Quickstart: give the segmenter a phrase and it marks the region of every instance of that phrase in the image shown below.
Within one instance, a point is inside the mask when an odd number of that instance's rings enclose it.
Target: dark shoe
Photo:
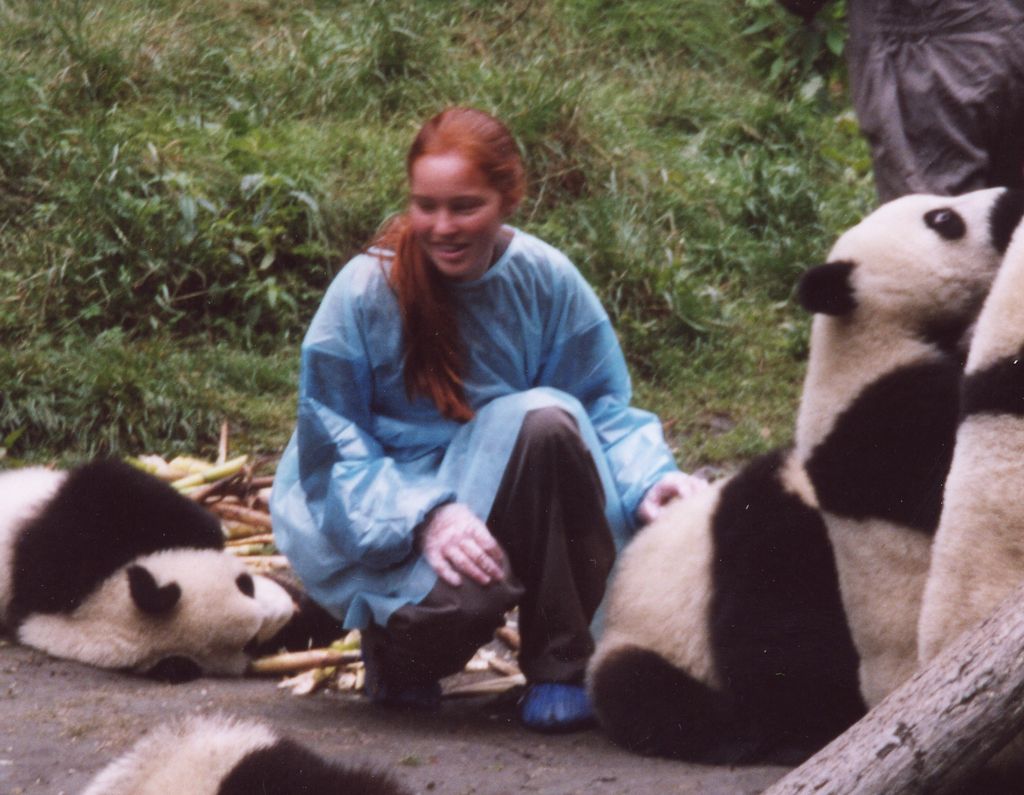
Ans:
[[[372,692],[367,687],[367,693],[372,703],[393,707],[424,710],[435,710],[440,707],[441,697],[441,687],[439,682],[432,682],[427,684],[398,687],[382,684]]]
[[[519,705],[520,719],[527,728],[539,732],[553,733],[577,731],[593,725],[594,721],[593,711],[584,687],[580,685],[560,683],[536,683],[528,685]]]
[[[365,642],[362,646],[362,654],[365,671],[364,692],[372,703],[395,707],[425,710],[435,710],[440,707],[441,695],[441,684],[436,681],[418,684],[410,684],[388,681],[384,675],[378,660],[375,644]]]

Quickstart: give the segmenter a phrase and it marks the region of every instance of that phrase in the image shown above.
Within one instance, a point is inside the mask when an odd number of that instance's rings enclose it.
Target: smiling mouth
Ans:
[[[442,256],[449,257],[454,257],[463,253],[468,247],[464,244],[447,244],[435,243],[432,247],[435,252]]]

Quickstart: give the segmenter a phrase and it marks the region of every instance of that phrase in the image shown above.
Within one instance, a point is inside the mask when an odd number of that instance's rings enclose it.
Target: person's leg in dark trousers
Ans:
[[[465,577],[457,588],[440,580],[419,604],[403,606],[390,617],[386,629],[373,626],[363,632],[364,657],[367,663],[366,691],[373,699],[387,703],[429,706],[437,701],[437,679],[460,670],[480,646],[489,641],[511,607],[519,602],[522,643],[519,662],[529,682],[579,683],[594,645],[588,626],[600,602],[615,553],[611,533],[603,514],[604,496],[595,465],[572,417],[561,409],[545,408],[527,413],[486,524],[506,552],[506,578],[484,587]]]
[[[573,417],[559,408],[543,408],[527,414],[486,524],[507,554],[514,574],[526,589],[518,607],[522,645],[518,662],[528,681],[580,683],[594,644],[589,625],[600,603],[615,556],[615,545],[604,514],[604,495],[599,475]]]
[[[373,700],[404,706],[435,706],[439,697],[438,680],[461,670],[478,649],[492,639],[496,629],[504,624],[506,614],[521,598],[523,590],[509,570],[506,562],[506,579],[483,586],[464,576],[459,586],[453,586],[440,579],[420,603],[402,606],[392,614],[385,629],[373,625],[362,631],[362,648],[366,669],[365,691]]]

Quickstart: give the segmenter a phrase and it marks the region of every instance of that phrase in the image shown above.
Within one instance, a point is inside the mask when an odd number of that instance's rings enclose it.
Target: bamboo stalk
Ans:
[[[197,502],[204,502],[207,498],[225,490],[231,484],[241,479],[241,472],[236,472],[219,479],[207,485],[195,487],[190,489],[185,492],[188,497]]]
[[[253,536],[265,534],[266,527],[256,527],[248,523],[232,520],[222,518],[222,526],[228,539],[231,540],[243,541]]]
[[[212,482],[239,471],[244,467],[248,459],[248,455],[241,455],[222,464],[212,466],[201,472],[181,478],[172,482],[172,486],[179,490],[183,490],[189,488]]]
[[[289,569],[290,565],[287,559],[284,555],[266,555],[246,556],[238,555],[239,559],[243,561],[253,572],[258,573],[277,571]]]
[[[225,546],[229,548],[244,546],[250,544],[264,544],[273,543],[274,538],[272,533],[261,533],[242,537],[232,538],[225,542]]]
[[[526,681],[525,676],[521,674],[506,676],[456,686],[444,691],[444,697],[462,697],[491,694],[501,693],[520,685],[524,685]]]
[[[518,665],[506,661],[498,657],[492,657],[487,660],[488,666],[497,672],[506,676],[514,676],[522,674]]]
[[[247,543],[239,545],[225,546],[225,552],[240,557],[244,557],[248,558],[256,556],[260,556],[271,551],[266,543]]]
[[[262,511],[231,503],[217,502],[206,507],[222,518],[240,521],[250,525],[268,530],[272,529],[271,519],[270,515]]]
[[[221,423],[218,449],[217,464],[222,465],[227,461],[228,441],[228,423],[226,419]]]
[[[495,637],[502,641],[507,647],[513,651],[518,651],[521,645],[520,638],[518,631],[507,625],[504,625],[495,631]]]
[[[256,675],[276,675],[296,673],[315,668],[340,665],[357,662],[361,659],[361,653],[357,651],[337,651],[332,649],[322,648],[296,652],[289,652],[260,658],[252,661],[249,667],[249,673]]]

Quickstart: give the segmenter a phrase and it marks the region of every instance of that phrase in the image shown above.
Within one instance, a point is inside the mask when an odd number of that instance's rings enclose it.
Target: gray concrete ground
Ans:
[[[706,767],[635,756],[615,747],[597,730],[559,736],[537,735],[518,727],[507,698],[483,697],[446,699],[439,713],[398,713],[373,707],[359,695],[331,691],[300,697],[278,688],[274,679],[205,679],[181,685],[168,685],[50,658],[32,650],[6,644],[0,647],[0,795],[72,795],[80,792],[92,775],[150,728],[175,715],[215,712],[266,720],[278,730],[327,757],[391,769],[402,783],[418,793],[535,793],[605,795],[616,793],[691,793],[731,795],[759,792],[786,772],[784,768],[761,767],[739,768]]]

